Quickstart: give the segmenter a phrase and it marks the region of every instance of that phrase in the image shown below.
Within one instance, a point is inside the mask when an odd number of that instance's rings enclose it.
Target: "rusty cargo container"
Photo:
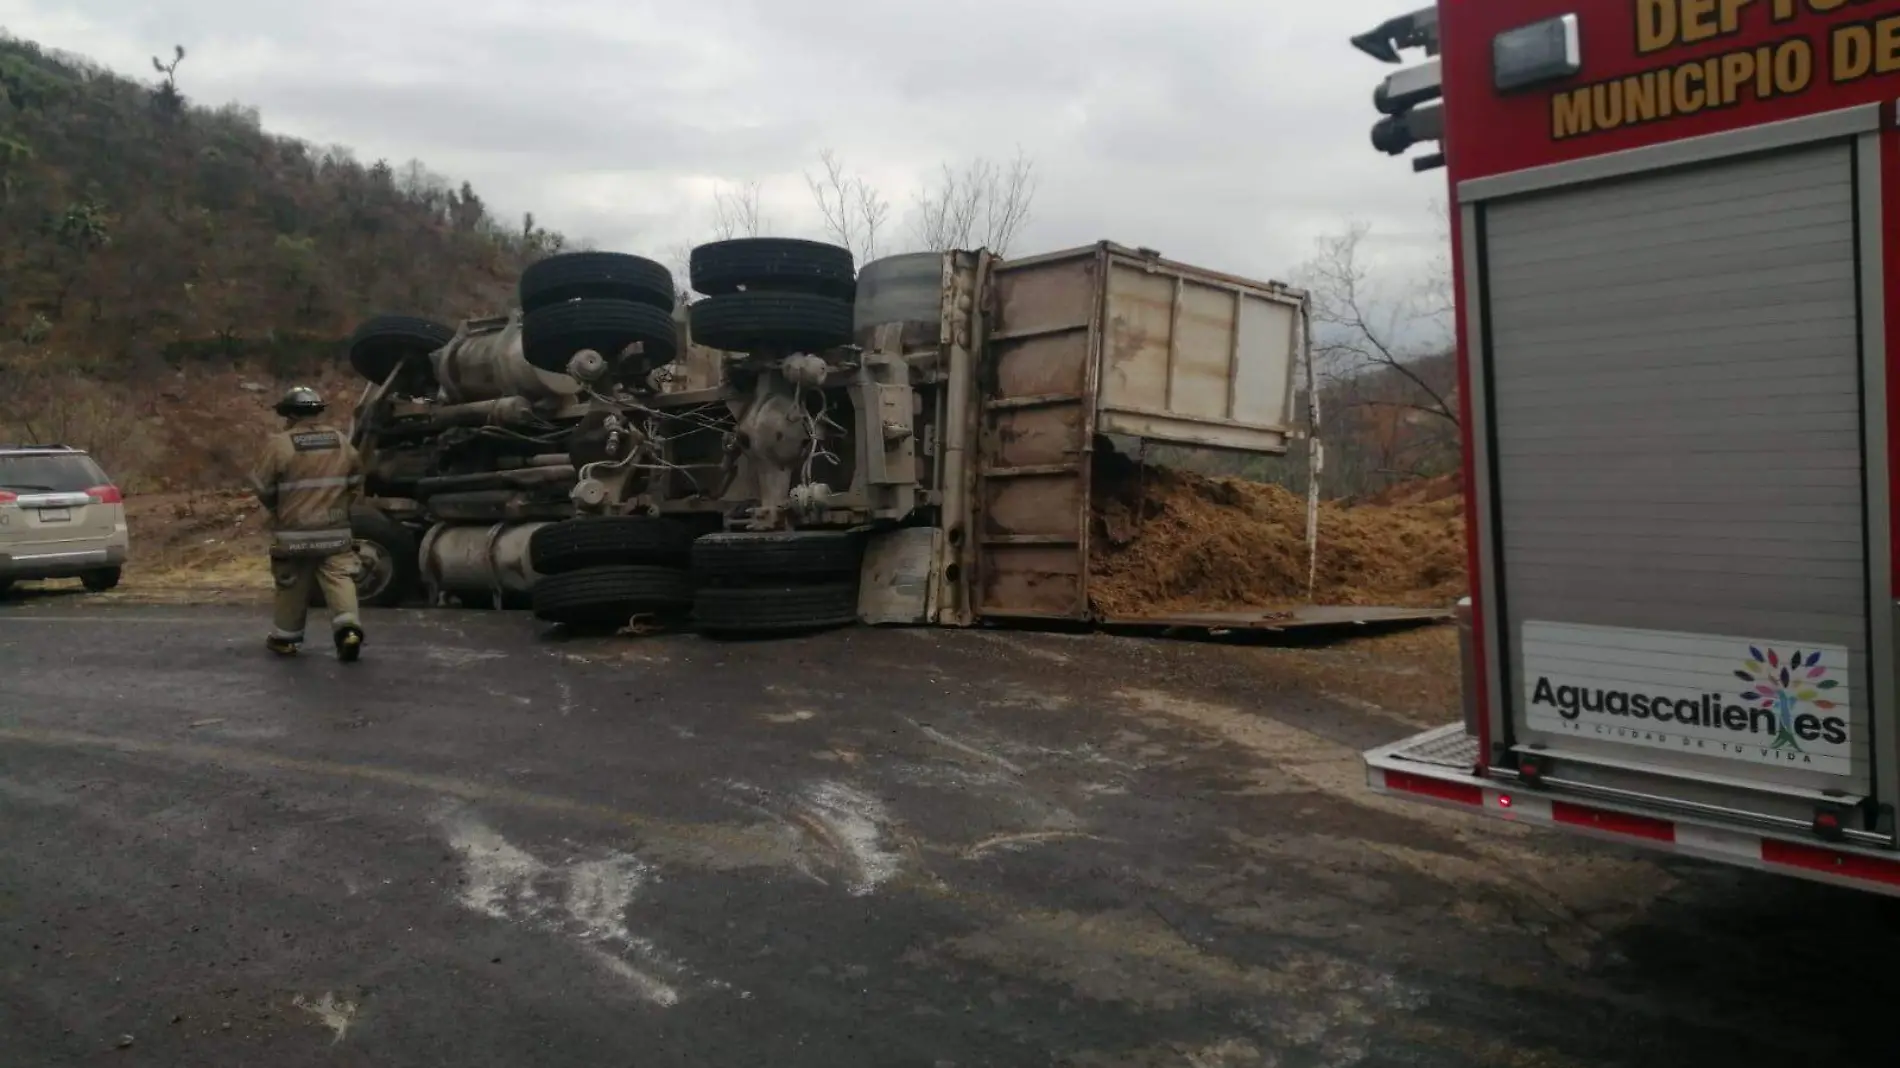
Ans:
[[[972,380],[966,405],[968,448],[948,433],[950,466],[942,475],[947,492],[940,603],[949,617],[1089,621],[1090,475],[1098,436],[1107,435],[1249,453],[1284,454],[1295,437],[1295,376],[1307,343],[1306,294],[1282,283],[1255,281],[1170,261],[1150,251],[1104,243],[1007,261],[984,254],[947,253],[944,274],[944,339],[965,341]],[[958,302],[959,292],[981,298]]]

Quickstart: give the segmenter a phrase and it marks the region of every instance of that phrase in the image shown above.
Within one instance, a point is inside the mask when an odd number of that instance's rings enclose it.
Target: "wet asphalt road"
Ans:
[[[98,607],[55,599],[0,609],[0,1065],[412,1065],[1096,1065],[1888,1065],[1899,1046],[1884,1014],[1900,910],[1882,898],[1610,849],[1387,800],[1365,793],[1356,751],[1415,729],[1404,712],[1348,707],[1277,686],[1256,650],[1044,635],[860,630],[780,643],[721,645],[683,636],[551,642],[522,616],[451,612],[376,614],[365,662],[345,668],[320,649],[288,663],[262,653],[255,609]]]

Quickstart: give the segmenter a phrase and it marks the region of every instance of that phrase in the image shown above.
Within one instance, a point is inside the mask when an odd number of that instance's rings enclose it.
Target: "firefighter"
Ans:
[[[274,626],[265,643],[272,652],[285,656],[295,655],[302,644],[312,585],[320,589],[329,609],[338,658],[348,663],[358,659],[365,636],[358,615],[355,577],[357,566],[350,521],[350,507],[361,491],[362,479],[359,456],[346,435],[321,418],[327,406],[316,390],[299,386],[286,392],[273,409],[286,420],[286,428],[269,439],[251,475],[252,488],[270,514],[272,571],[275,589]]]

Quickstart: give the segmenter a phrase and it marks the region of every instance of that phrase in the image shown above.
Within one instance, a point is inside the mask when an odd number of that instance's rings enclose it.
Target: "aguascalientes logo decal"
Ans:
[[[1532,620],[1522,623],[1523,716],[1529,730],[1605,743],[1845,776],[1857,775],[1856,674],[1851,649],[1810,636],[1718,635]]]
[[[1804,702],[1821,711],[1831,711],[1838,706],[1821,695],[1838,688],[1839,682],[1825,677],[1828,669],[1820,664],[1822,654],[1817,651],[1805,655],[1799,650],[1785,660],[1773,647],[1765,651],[1751,645],[1749,652],[1751,659],[1744,662],[1744,669],[1735,671],[1735,676],[1754,687],[1739,694],[1742,700],[1751,702],[1775,713],[1778,731],[1771,748],[1804,752],[1795,729],[1795,711]]]

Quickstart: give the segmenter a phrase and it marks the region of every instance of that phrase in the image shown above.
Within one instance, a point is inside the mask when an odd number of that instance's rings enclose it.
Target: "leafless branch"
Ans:
[[[888,216],[890,208],[889,202],[867,183],[859,179],[857,183],[857,202],[858,214],[861,224],[861,240],[849,245],[860,263],[875,259],[878,248],[879,234]]]
[[[975,159],[959,171],[944,163],[936,185],[927,185],[914,193],[913,235],[918,245],[937,251],[981,246],[1003,256],[1030,216],[1038,182],[1033,162],[1019,148],[1015,157],[1002,166],[986,158]]]
[[[1447,414],[1438,407],[1407,402],[1371,399],[1356,399],[1346,402],[1345,408],[1382,408],[1408,410],[1443,418]]]
[[[1317,355],[1328,364],[1327,377],[1336,382],[1359,379],[1369,372],[1382,371],[1398,375],[1429,402],[1419,407],[1457,426],[1460,416],[1443,392],[1417,372],[1417,359],[1437,352],[1402,348],[1397,339],[1408,329],[1434,323],[1449,306],[1449,286],[1444,288],[1442,307],[1432,281],[1421,288],[1424,295],[1391,302],[1383,317],[1376,312],[1369,276],[1359,251],[1371,229],[1363,223],[1351,225],[1346,232],[1321,239],[1319,252],[1304,268],[1314,300],[1313,320],[1327,330],[1316,344]]]
[[[767,227],[761,208],[762,188],[757,180],[738,184],[735,188],[717,190],[714,195],[713,235],[716,240],[761,236]]]
[[[850,249],[859,264],[877,258],[880,233],[888,217],[890,206],[877,189],[860,176],[852,175],[833,150],[827,148],[821,155],[824,172],[822,178],[806,173],[806,181],[821,215],[826,236],[836,244]]]

